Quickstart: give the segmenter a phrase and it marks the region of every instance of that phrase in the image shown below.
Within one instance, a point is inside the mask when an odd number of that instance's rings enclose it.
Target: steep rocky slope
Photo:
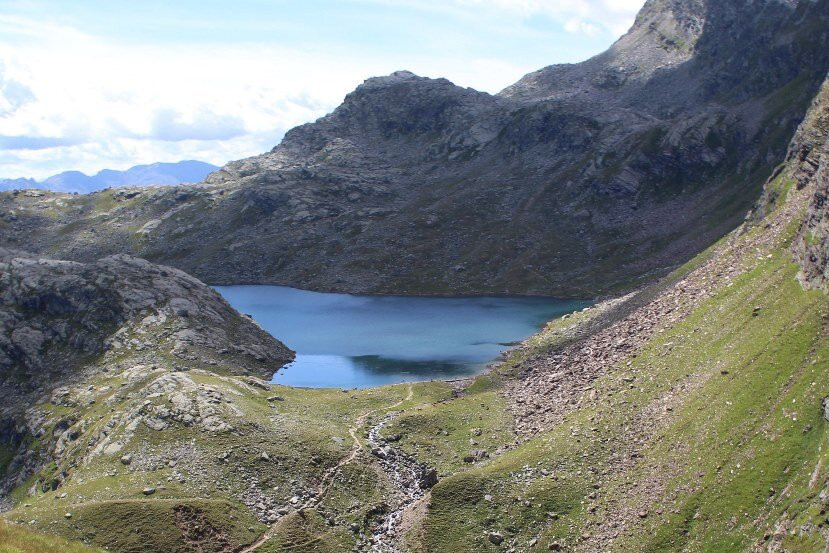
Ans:
[[[798,233],[795,245],[795,256],[801,268],[799,279],[808,287],[820,288],[826,291],[829,280],[829,220],[826,201],[829,196],[829,132],[829,110],[813,110],[804,123],[804,128],[811,130],[808,134],[799,138],[789,157],[789,163],[798,165],[798,169],[794,176],[796,180],[796,187],[801,188],[813,183],[815,190],[809,205],[806,217]],[[829,103],[829,99],[824,96],[818,98],[817,102]]]
[[[293,357],[291,352],[247,317],[242,317],[214,291],[192,277],[176,269],[154,265],[144,260],[122,255],[111,256],[89,264],[38,258],[27,253],[0,249],[0,299],[2,303],[0,330],[0,369],[6,382],[14,379],[36,387],[46,380],[70,375],[82,359],[111,350],[130,348],[140,350],[166,348],[178,358],[194,360],[196,353],[215,358],[222,354],[248,357],[247,363],[257,374],[268,376]],[[127,344],[125,338],[131,331],[140,335]]]
[[[791,135],[829,67],[829,5],[826,0],[733,2],[648,0],[632,29],[607,52],[581,64],[544,68],[494,96],[402,72],[365,81],[331,114],[290,131],[280,145],[264,155],[228,164],[201,185],[173,189],[112,191],[77,197],[29,191],[0,195],[0,239],[4,244],[83,260],[123,251],[179,267],[210,283],[279,283],[309,288],[367,292],[420,293],[518,293],[590,296],[647,279],[677,265],[738,224],[772,169],[782,158]]]

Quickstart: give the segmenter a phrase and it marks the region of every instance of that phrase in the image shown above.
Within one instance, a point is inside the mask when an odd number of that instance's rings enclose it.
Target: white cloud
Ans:
[[[3,176],[47,176],[55,169],[75,168],[94,172],[104,167],[123,168],[137,163],[195,158],[219,163],[257,153],[274,146],[286,129],[320,116],[337,105],[371,68],[324,59],[288,49],[250,45],[227,46],[179,45],[160,47],[120,44],[64,32],[54,41],[46,32],[35,41],[3,46],[0,54],[0,147],[3,151]],[[272,136],[271,143],[261,144],[265,136]],[[32,26],[22,26],[29,35]]]
[[[0,66],[0,116],[5,116],[10,114],[17,110],[25,104],[35,100],[34,93],[25,85],[11,79],[5,78],[5,72],[1,63]]]
[[[570,18],[564,25],[565,30],[572,33],[582,33],[587,35],[594,36],[600,33],[600,30],[597,25],[578,18]]]
[[[232,159],[256,154],[274,147],[286,130],[331,112],[363,79],[401,69],[395,61],[381,57],[366,60],[259,44],[153,46],[116,43],[52,27],[34,41],[5,46],[0,52],[0,148],[3,152],[3,177],[26,176],[40,178],[70,167],[92,173],[103,168],[124,168],[139,163],[195,158],[220,164]],[[423,73],[437,67],[435,77],[452,72],[460,84],[496,91],[531,69],[495,60],[479,59],[463,65],[445,59],[444,66],[428,62],[404,68]],[[33,33],[34,26],[24,25],[27,35]],[[49,32],[61,38],[52,41]]]
[[[553,20],[562,23],[568,32],[595,35],[602,31],[608,32],[614,35],[620,35],[627,31],[633,22],[636,14],[643,4],[645,0],[451,0],[458,3],[486,8],[493,8],[510,11],[524,18],[540,15],[547,16]]]
[[[156,111],[152,117],[151,128],[148,138],[166,141],[207,140],[226,140],[246,134],[246,127],[240,116],[217,114],[202,108],[190,117],[186,117],[176,110],[171,108],[163,108]]]
[[[103,168],[123,169],[139,163],[199,159],[217,164],[266,151],[276,145],[286,130],[329,113],[363,79],[404,68],[429,77],[445,76],[457,84],[495,93],[539,66],[520,60],[466,57],[449,46],[445,56],[402,55],[380,49],[356,57],[346,50],[288,48],[271,43],[194,43],[190,42],[136,43],[90,35],[70,26],[0,14],[0,177],[42,177],[71,168],[93,173]],[[386,0],[358,0],[369,3],[401,4],[431,10],[451,10],[467,18],[478,10],[494,10],[487,20],[519,27],[521,20],[539,15],[552,19],[569,32],[591,35],[627,23],[642,0]]]

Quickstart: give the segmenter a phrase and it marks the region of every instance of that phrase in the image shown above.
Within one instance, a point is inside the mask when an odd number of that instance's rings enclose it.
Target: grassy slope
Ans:
[[[636,544],[648,551],[673,550],[683,547],[713,551],[741,551],[760,539],[768,525],[768,514],[777,515],[808,492],[807,482],[823,457],[819,447],[826,438],[826,424],[822,417],[821,401],[829,392],[829,342],[825,341],[826,299],[821,293],[803,292],[794,279],[795,269],[786,260],[769,261],[697,311],[664,340],[684,336],[683,344],[668,356],[660,356],[660,340],[650,347],[637,363],[665,363],[664,377],[680,380],[682,371],[704,376],[703,381],[647,447],[642,461],[630,472],[629,479],[649,479],[656,470],[673,476],[656,497],[664,512],[642,523],[620,544]],[[751,305],[761,307],[760,315],[753,318]],[[609,493],[625,493],[622,485]]]
[[[498,393],[488,376],[482,376],[458,398],[447,397],[438,402],[422,405],[406,410],[390,424],[385,427],[383,433],[384,437],[399,437],[398,444],[405,451],[416,456],[420,461],[437,468],[440,477],[447,476],[465,468],[469,463],[463,459],[477,449],[490,452],[512,441],[511,417],[507,410],[505,401]]]
[[[129,410],[128,399],[108,405],[106,400],[119,391],[125,397],[146,385],[146,381],[123,386],[120,374],[100,376],[94,383],[96,390],[112,389],[81,410],[79,419],[87,422],[85,433],[69,445],[71,453],[61,467],[52,463],[12,494],[18,506],[6,515],[10,520],[33,523],[39,529],[122,551],[152,550],[157,551],[190,551],[193,538],[175,524],[175,509],[194,509],[206,524],[227,537],[233,547],[253,541],[265,529],[237,499],[252,478],[281,504],[286,504],[297,488],[312,489],[325,470],[347,455],[353,444],[348,432],[362,413],[375,410],[380,417],[386,408],[400,401],[408,393],[405,385],[358,391],[291,389],[282,386],[263,391],[243,384],[244,378],[222,376],[206,371],[192,370],[186,373],[198,383],[239,393],[229,395],[242,413],[234,422],[237,432],[207,433],[177,424],[159,433],[141,425],[120,452],[87,458],[86,436],[92,435],[120,412]],[[341,521],[362,523],[365,513],[382,501],[382,495],[366,499],[359,488],[343,488],[340,500],[326,505],[328,514]],[[421,385],[411,401],[430,403],[450,394],[448,384]],[[70,475],[57,490],[41,491],[41,482],[47,482],[64,470]],[[54,414],[56,421],[70,409],[45,403],[39,407]],[[128,466],[121,465],[120,457],[128,452],[143,460]],[[351,546],[353,535],[335,537],[337,546]],[[147,499],[141,490],[153,486],[157,491]],[[361,503],[357,509],[350,508],[356,498],[374,500]],[[112,434],[115,441],[123,430],[116,427]],[[281,396],[281,401],[267,401],[273,395]],[[219,456],[231,452],[226,462]],[[169,460],[177,460],[176,466],[169,466]],[[152,401],[165,403],[163,396]],[[261,458],[264,451],[270,460]]]
[[[0,521],[0,553],[101,553],[100,549],[92,548],[79,543],[74,543],[61,538],[36,533],[20,526],[9,524]]]
[[[786,243],[756,262],[754,268],[729,284],[720,282],[716,294],[675,327],[658,335],[639,353],[594,383],[596,402],[569,415],[562,425],[484,465],[442,480],[432,492],[430,509],[420,532],[413,534],[411,549],[433,551],[498,549],[486,541],[487,532],[498,531],[513,545],[525,550],[534,538],[542,549],[555,542],[587,550],[601,543],[616,551],[740,551],[767,540],[781,540],[794,550],[824,550],[824,541],[817,534],[827,511],[820,498],[828,475],[822,446],[827,438],[827,423],[823,420],[821,400],[829,394],[829,343],[825,338],[828,302],[822,293],[803,291],[794,278],[796,271]],[[532,341],[533,348],[520,354],[524,357],[544,352],[549,345],[543,337],[564,326],[560,321]],[[433,407],[453,417],[458,405]],[[513,358],[505,366],[521,361]]]

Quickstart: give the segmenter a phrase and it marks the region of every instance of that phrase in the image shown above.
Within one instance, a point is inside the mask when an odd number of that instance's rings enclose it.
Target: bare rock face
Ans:
[[[17,251],[0,250],[0,386],[13,381],[16,385],[38,387],[47,379],[70,378],[80,361],[113,349],[118,350],[168,352],[182,361],[230,355],[237,357],[239,370],[267,376],[292,358],[292,353],[249,318],[240,315],[213,290],[194,278],[176,269],[154,265],[144,260],[118,254],[89,264],[40,258]]]
[[[606,52],[581,64],[551,66],[533,73],[494,96],[402,71],[364,82],[330,115],[291,130],[272,152],[228,164],[200,185],[169,189],[108,191],[89,196],[0,194],[0,243],[38,251],[62,251],[70,259],[87,260],[122,251],[175,266],[211,283],[273,283],[327,290],[421,294],[511,293],[589,296],[635,283],[673,267],[739,224],[772,170],[784,158],[789,141],[829,69],[829,0],[726,2],[710,0],[648,0],[631,30]]]
[[[804,286],[823,290],[829,293],[829,218],[827,202],[829,195],[829,78],[814,102],[812,110],[801,126],[789,154],[790,165],[794,166],[791,177],[799,189],[811,185],[814,190],[805,219],[793,244],[795,258],[801,268],[798,278]]]

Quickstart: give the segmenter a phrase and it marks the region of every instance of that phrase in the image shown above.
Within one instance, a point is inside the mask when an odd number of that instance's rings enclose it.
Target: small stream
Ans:
[[[381,436],[382,429],[400,414],[391,412],[369,430],[367,441],[372,454],[376,457],[395,488],[394,501],[389,512],[384,515],[379,524],[372,529],[372,539],[370,550],[379,553],[393,553],[399,550],[398,545],[400,524],[406,509],[424,496],[429,489],[437,482],[437,475],[435,470],[419,463],[411,456],[387,443]]]

